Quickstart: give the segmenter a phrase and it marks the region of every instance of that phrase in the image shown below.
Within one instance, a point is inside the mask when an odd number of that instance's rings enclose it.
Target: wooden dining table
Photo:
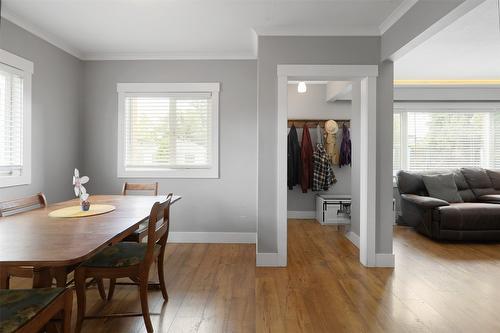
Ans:
[[[73,267],[90,258],[105,247],[119,242],[136,230],[144,219],[148,218],[152,207],[155,202],[162,202],[166,201],[166,195],[152,196],[95,195],[90,198],[91,204],[106,204],[116,206],[115,210],[104,214],[84,217],[61,218],[57,217],[50,217],[49,213],[57,209],[78,205],[80,200],[76,199],[49,205],[45,208],[41,208],[5,217],[0,217],[0,270],[7,266],[32,266],[34,270],[33,288],[51,287],[53,272],[68,272],[67,267]],[[172,199],[173,204],[182,198],[176,195]]]

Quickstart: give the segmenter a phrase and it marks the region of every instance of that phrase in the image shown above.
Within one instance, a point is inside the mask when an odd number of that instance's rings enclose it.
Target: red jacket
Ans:
[[[300,176],[302,192],[306,193],[308,189],[312,187],[313,165],[313,148],[311,139],[309,131],[307,124],[304,124],[302,137],[301,152],[301,165]]]

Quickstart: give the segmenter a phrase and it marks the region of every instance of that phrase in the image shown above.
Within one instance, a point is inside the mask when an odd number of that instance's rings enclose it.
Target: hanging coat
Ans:
[[[313,169],[313,178],[312,191],[327,191],[331,185],[337,182],[331,163],[331,160],[322,144],[318,143],[316,146],[316,150],[313,155]]]
[[[309,130],[305,122],[303,129],[301,149],[301,163],[300,182],[303,193],[307,193],[307,190],[312,187],[313,164],[313,148]]]
[[[342,130],[342,139],[340,148],[340,152],[339,167],[343,166],[344,165],[348,165],[352,166],[352,159],[351,144],[350,133],[348,127],[347,127],[344,122]]]
[[[289,131],[288,138],[288,157],[287,164],[288,162],[287,177],[287,181],[288,187],[291,191],[295,185],[299,184],[300,180],[300,153],[301,155],[297,132],[295,127],[293,124]]]

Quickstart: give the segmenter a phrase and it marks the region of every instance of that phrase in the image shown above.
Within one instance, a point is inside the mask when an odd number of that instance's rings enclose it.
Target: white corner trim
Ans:
[[[358,248],[359,248],[360,243],[360,239],[359,235],[358,235],[352,231],[349,231],[345,233],[345,237],[354,245]]]
[[[381,35],[385,33],[388,30],[405,14],[419,1],[417,0],[405,0],[380,24],[379,29],[379,31]]]
[[[256,233],[252,232],[184,232],[170,232],[168,240],[169,243],[215,243],[256,244]]]
[[[287,213],[287,217],[290,219],[315,219],[316,217],[316,212],[314,211],[288,211]]]
[[[376,256],[376,267],[395,267],[395,256],[394,254],[384,253],[377,253]]]
[[[181,53],[164,52],[152,53],[143,53],[139,52],[135,53],[114,53],[100,52],[84,53],[80,58],[81,60],[88,61],[117,60],[255,60],[257,57],[252,49],[252,51],[248,53]]]
[[[4,7],[1,12],[1,16],[7,20],[38,37],[60,49],[79,59],[82,59],[82,52],[78,49],[61,40],[61,39],[55,36],[32,24],[21,18]]]
[[[257,253],[256,256],[256,266],[259,267],[286,267],[286,262],[284,265],[280,263],[281,259],[279,253]]]

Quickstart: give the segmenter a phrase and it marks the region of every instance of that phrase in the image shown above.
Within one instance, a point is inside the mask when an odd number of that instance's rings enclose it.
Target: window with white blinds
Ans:
[[[119,139],[119,164],[118,169],[120,177],[150,177],[213,178],[218,177],[218,135],[217,131],[218,105],[218,84],[142,84],[119,84],[120,113],[121,117],[120,126],[122,130]]]
[[[30,180],[30,109],[31,79],[32,64],[25,60],[0,49],[0,187],[28,184]]]
[[[393,153],[393,163],[395,172],[401,169],[411,171],[433,170],[468,167],[500,168],[500,104],[490,103],[472,103],[468,102],[458,103],[395,103]]]

